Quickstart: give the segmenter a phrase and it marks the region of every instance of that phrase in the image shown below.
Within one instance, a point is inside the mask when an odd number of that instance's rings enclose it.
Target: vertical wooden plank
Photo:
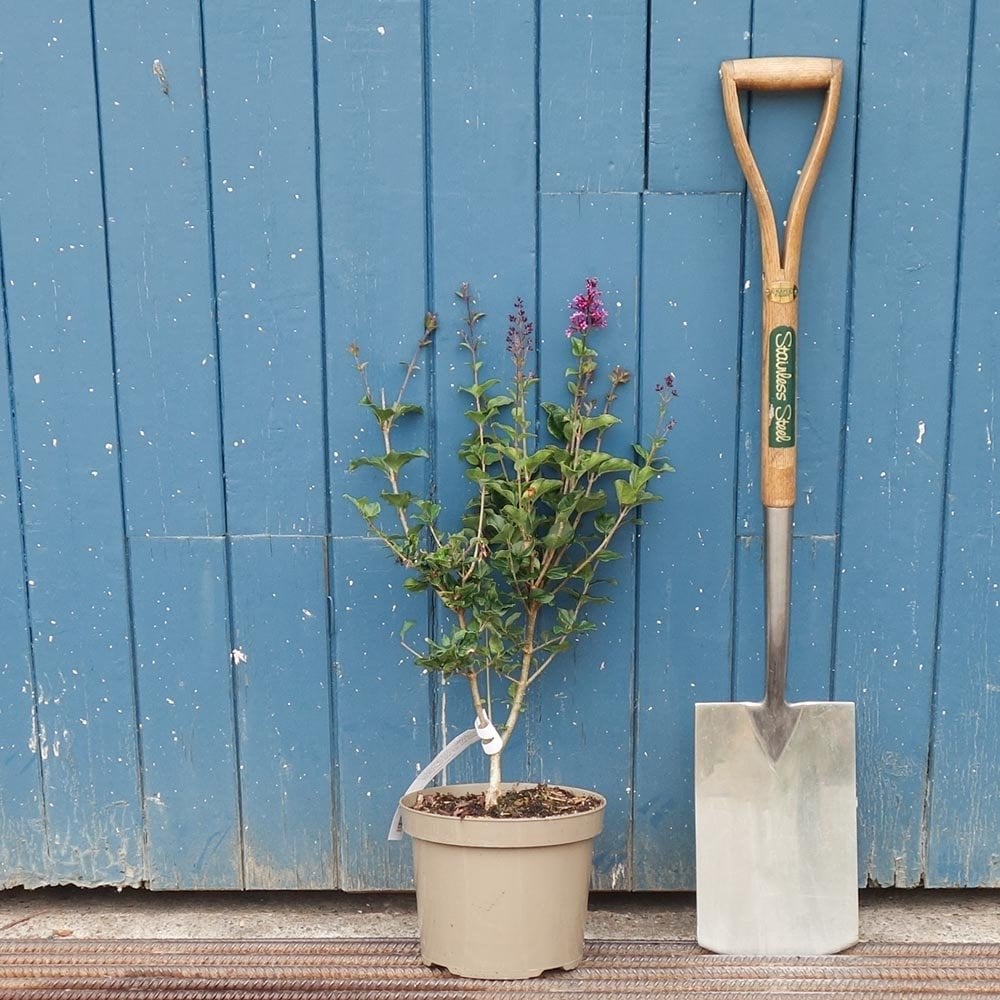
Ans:
[[[634,888],[639,889],[690,889],[694,887],[693,706],[696,701],[728,700],[732,659],[734,481],[739,373],[739,249],[741,213],[740,196],[647,196],[644,201],[640,359],[640,387],[675,371],[680,394],[673,411],[678,423],[670,441],[669,456],[678,472],[663,483],[664,501],[643,510],[639,541],[636,721],[634,776]],[[642,429],[647,434],[656,418],[656,406],[642,406]]]
[[[6,139],[0,150],[0,201],[14,393],[18,403],[18,427],[34,649],[39,704],[36,752],[42,756],[51,866],[47,874],[52,882],[135,884],[143,878],[132,666],[115,405],[91,23],[85,6],[63,2],[8,10],[3,16],[3,57],[0,61],[0,126]]]
[[[263,0],[205,3],[204,19],[220,340],[228,527],[232,533],[308,534],[326,531],[325,426],[315,164],[311,4],[306,0],[276,6]]]
[[[536,156],[535,6],[526,0],[516,0],[501,7],[472,5],[462,8],[437,0],[431,0],[429,15],[433,198],[434,300],[443,320],[438,342],[438,422],[441,440],[440,454],[455,462],[453,446],[466,429],[460,415],[466,409],[456,390],[465,353],[458,350],[452,331],[458,328],[460,315],[453,293],[463,279],[469,281],[488,314],[486,364],[502,365],[505,321],[513,300],[520,295],[532,313],[535,305],[537,183]],[[450,499],[447,485],[453,478],[443,466],[442,498]]]
[[[382,445],[369,414],[360,408],[361,388],[346,346],[356,340],[363,352],[372,385],[397,391],[401,360],[409,358],[421,334],[427,295],[425,195],[424,36],[421,6],[407,1],[342,0],[316,7],[316,31],[328,371],[332,520],[336,537],[329,552],[331,587],[337,586],[334,605],[336,805],[341,885],[355,889],[410,888],[411,876],[409,845],[386,843],[385,836],[395,804],[418,767],[430,760],[430,700],[427,678],[412,665],[396,638],[405,618],[419,622],[413,633],[428,634],[427,602],[417,597],[389,612],[384,604],[402,593],[401,578],[388,553],[375,542],[363,540],[364,524],[342,494],[375,496],[384,485],[369,469],[349,476],[348,461]],[[402,429],[399,447],[427,447],[431,416]],[[407,488],[423,492],[429,477],[425,463],[416,463],[407,470]],[[411,402],[426,402],[429,380],[423,373],[412,387]]]
[[[598,6],[560,2],[539,5],[539,188],[556,192],[639,192],[645,186],[645,153],[647,5],[615,2]],[[533,695],[524,725],[529,774],[534,777],[590,784],[609,799],[604,831],[595,856],[594,886],[619,890],[631,886],[631,816],[632,700],[635,666],[635,533],[625,531],[615,547],[622,557],[605,575],[618,581],[604,589],[614,604],[593,606],[590,616],[599,629],[555,662]],[[583,197],[567,194],[541,198],[539,214],[539,397],[561,400],[569,356],[564,334],[568,300],[582,289],[586,275],[598,276],[610,316],[608,329],[593,336],[605,365],[601,378],[617,363],[635,374],[638,366],[638,288],[640,233],[639,196]],[[606,438],[608,447],[630,453],[637,431],[636,386],[634,382],[620,389],[617,412],[624,422]]]
[[[859,17],[856,5],[837,5],[818,0],[798,0],[793,18],[782,0],[757,0],[754,5],[753,37],[754,55],[828,55],[844,59],[845,73],[838,120],[818,184],[811,199],[803,241],[799,301],[799,397],[798,495],[795,516],[796,535],[829,537],[838,531],[844,403],[843,373],[847,343],[846,319],[851,240]],[[753,150],[774,205],[780,234],[788,204],[814,133],[822,95],[817,91],[797,93],[755,93],[750,103],[749,128]],[[746,390],[741,393],[741,455],[738,530],[744,534],[761,534],[762,518],[759,490],[759,328],[761,320],[760,241],[756,210],[748,204],[745,237],[743,351]],[[728,154],[736,161],[727,135]]]
[[[956,347],[937,670],[936,712],[934,717],[926,882],[932,886],[1000,886],[1000,857],[995,846],[1000,817],[1000,585],[997,575],[997,512],[1000,508],[1000,488],[994,442],[999,439],[994,402],[1000,375],[1000,346],[996,334],[996,319],[1000,306],[1000,276],[995,265],[997,192],[1000,188],[1000,143],[996,117],[1000,101],[1000,6],[981,2],[977,7],[970,94]]]
[[[339,775],[338,818],[341,887],[348,890],[412,888],[411,852],[407,842],[386,842],[390,821],[400,796],[432,754],[427,714],[429,699],[426,676],[414,666],[397,639],[404,620],[418,617],[426,605],[422,596],[408,596],[402,586],[404,574],[386,554],[380,542],[373,539],[334,539],[331,582],[337,626],[335,660],[337,676],[337,763]]]
[[[592,606],[588,616],[598,630],[581,638],[579,645],[561,654],[529,695],[529,710],[523,722],[530,779],[561,781],[595,788],[608,799],[604,828],[595,857],[594,887],[625,890],[630,884],[631,779],[635,611],[635,533],[625,529],[614,547],[622,558],[606,566],[605,576],[617,581],[600,589],[614,604]],[[541,398],[559,401],[566,399],[564,371],[572,362],[564,332],[568,321],[567,301],[583,289],[585,276],[594,275],[599,279],[609,317],[607,329],[593,333],[590,343],[600,352],[602,367],[595,397],[607,392],[606,374],[618,363],[633,374],[633,381],[619,390],[615,412],[624,422],[605,436],[605,450],[631,457],[631,444],[637,440],[636,393],[652,396],[652,387],[634,384],[638,360],[638,314],[639,196],[543,196],[540,215],[541,291],[539,366]]]
[[[646,62],[646,5],[625,0],[614,0],[596,6],[573,0],[539,3],[539,69],[540,187],[543,191],[572,192],[642,191],[644,184],[644,153]]]
[[[506,369],[504,342],[507,316],[516,297],[522,297],[529,313],[535,313],[536,291],[537,180],[536,141],[537,120],[535,3],[517,0],[501,5],[460,5],[431,0],[429,7],[430,86],[433,268],[433,300],[442,320],[436,338],[433,439],[436,481],[448,528],[456,526],[469,495],[469,483],[455,451],[471,426],[464,416],[467,405],[456,387],[469,383],[467,353],[458,346],[460,315],[453,291],[467,279],[488,318],[479,330],[485,339],[480,355],[486,369],[502,374]],[[474,717],[464,684],[452,686],[447,723],[455,731],[467,728]],[[485,780],[485,757],[469,753],[448,771],[450,780]],[[524,734],[519,732],[505,754],[505,776],[512,780],[525,773]]]
[[[363,535],[364,524],[342,494],[365,492],[359,481],[348,474],[348,463],[369,447],[383,448],[369,416],[358,404],[363,391],[346,348],[357,341],[369,366],[371,385],[397,391],[401,361],[409,359],[422,333],[427,291],[423,74],[423,35],[420,5],[406,0],[341,0],[316,7],[318,101],[326,315],[332,519],[336,535]],[[427,446],[426,426],[409,434],[403,427],[399,447]],[[426,396],[426,380],[415,388],[410,401],[422,402]],[[423,483],[426,470],[410,468],[408,474]]]
[[[131,541],[138,685],[144,778],[149,884],[154,889],[198,889],[242,887],[237,766],[229,642],[224,539],[141,538]]]
[[[95,10],[107,205],[111,292],[115,318],[123,468],[128,529],[131,534],[206,535],[223,533],[222,480],[212,266],[199,12],[194,0],[139,5],[128,0],[98,0]]]
[[[863,879],[881,885],[915,886],[923,876],[921,827],[926,778],[941,544],[940,536],[948,403],[941,376],[950,373],[970,6],[920,2],[903,11],[868,5],[862,66],[854,256],[854,287],[836,662],[836,696],[858,702],[860,855]]]
[[[730,142],[720,105],[718,67],[723,59],[740,58],[750,54],[750,14],[752,6],[749,0],[725,0],[713,3],[678,3],[674,0],[650,0],[648,148],[648,189],[654,191],[689,192],[742,191],[743,177],[729,150]]]
[[[15,431],[10,392],[9,350],[5,296],[1,290],[3,309],[3,349],[0,359],[0,506],[0,636],[4,637],[0,653],[0,887],[44,884],[46,873],[45,813],[40,762],[36,749],[35,689],[31,656],[20,505],[20,485],[17,477]],[[3,262],[0,254],[0,283],[5,284]]]
[[[429,11],[433,197],[436,289],[442,309],[448,303],[458,282],[466,277],[502,304],[530,291],[534,285],[536,196],[537,188],[536,155],[535,4],[526,0],[514,0],[502,7],[489,5],[459,8],[442,0],[431,0]]]
[[[246,888],[265,889],[335,888],[333,830],[330,678],[325,540],[321,538],[235,538],[232,544],[234,658],[238,660],[236,693]]]

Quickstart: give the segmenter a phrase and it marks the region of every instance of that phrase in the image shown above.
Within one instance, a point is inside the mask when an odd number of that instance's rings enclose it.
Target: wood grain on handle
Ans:
[[[768,57],[723,62],[720,68],[724,110],[734,148],[758,213],[762,252],[763,288],[761,438],[761,494],[765,507],[792,507],[795,502],[797,431],[797,286],[802,237],[807,208],[832,136],[842,84],[843,66],[841,59],[807,57]],[[827,93],[811,145],[791,199],[782,247],[771,202],[749,143],[739,104],[739,89],[790,90],[825,87]]]
[[[780,91],[802,89],[823,89],[831,84],[835,75],[842,74],[842,60],[820,57],[760,57],[726,61],[720,68],[720,75],[730,75],[737,89]]]

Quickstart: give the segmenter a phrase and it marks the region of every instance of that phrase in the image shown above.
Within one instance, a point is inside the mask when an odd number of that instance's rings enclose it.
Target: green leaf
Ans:
[[[621,423],[620,418],[609,413],[582,418],[582,428],[585,435],[596,430],[604,430]]]
[[[555,403],[547,402],[542,404],[542,408],[547,416],[547,431],[552,437],[564,442],[569,442],[571,435],[568,424],[568,411],[563,407]]]
[[[529,517],[528,513],[511,504],[508,504],[503,507],[502,512],[503,516],[512,523],[523,530],[527,531],[529,527]]]
[[[418,577],[409,577],[404,580],[403,586],[405,590],[411,593],[417,593],[425,591],[428,587],[427,581]]]
[[[381,505],[365,497],[356,498],[350,495],[345,494],[345,499],[349,500],[356,508],[366,521],[371,521],[378,517],[381,512]]]
[[[491,476],[487,483],[490,491],[494,496],[499,497],[505,504],[514,504],[516,501],[516,493],[513,485],[504,480],[499,480]],[[478,509],[478,497],[475,501]]]
[[[556,506],[556,517],[565,519],[569,517],[576,509],[577,502],[585,496],[584,490],[576,490],[560,497]]]
[[[543,546],[548,549],[554,549],[559,548],[571,542],[574,536],[574,531],[572,526],[567,518],[560,517],[555,520],[551,529],[542,540]]]
[[[544,465],[549,465],[561,470],[570,460],[569,452],[565,449],[549,445],[537,449],[533,454],[529,455],[528,460],[525,464],[526,471],[535,472]]]
[[[427,525],[434,523],[439,515],[442,509],[441,505],[428,500],[418,500],[416,504],[417,511],[416,520],[420,523]]]
[[[513,532],[513,525],[502,515],[495,512],[490,512],[486,518],[486,525],[494,535],[494,541],[505,541],[510,538]]]
[[[384,456],[384,461],[386,465],[395,472],[398,472],[410,462],[419,458],[429,458],[428,453],[423,449],[417,449],[410,451],[391,451]]]
[[[485,392],[499,384],[499,379],[493,378],[468,386],[464,386],[460,387],[460,391],[467,393],[477,399],[481,398]]]
[[[505,395],[499,395],[489,398],[486,402],[486,410],[490,411],[511,405],[514,401],[512,397]]]
[[[607,513],[598,516],[595,520],[594,524],[597,531],[604,536],[608,535],[614,527],[617,518],[612,513]]]
[[[380,495],[392,508],[399,510],[406,510],[413,499],[413,493],[405,491],[396,493],[389,491],[382,491]]]
[[[575,505],[575,509],[581,513],[587,513],[603,509],[606,505],[607,499],[606,494],[602,491],[598,491],[588,496],[584,495],[579,498]]]
[[[406,620],[403,624],[400,633],[400,640],[405,639],[407,634],[416,624],[416,620]]]
[[[394,410],[397,417],[409,415],[416,415],[423,414],[424,409],[420,404],[406,403],[401,403],[394,406]]]
[[[635,506],[639,501],[638,497],[639,493],[635,486],[623,480],[616,480],[614,484],[619,505],[622,508]]]
[[[561,488],[562,484],[561,480],[541,477],[529,482],[525,488],[524,493],[525,497],[530,500],[543,497],[550,493],[557,491]]]
[[[655,470],[648,466],[643,466],[635,469],[629,477],[629,481],[631,485],[641,488],[647,485],[656,474]]]
[[[361,456],[350,461],[348,467],[350,472],[355,472],[357,469],[365,467],[373,467],[379,469],[385,474],[388,470],[383,456]]]
[[[618,472],[631,472],[635,467],[634,463],[627,459],[611,456],[607,456],[602,461],[596,470],[599,475]]]
[[[523,538],[519,538],[514,540],[510,545],[510,552],[515,557],[523,557],[529,554],[533,547],[531,542]]]
[[[369,400],[363,400],[363,405],[367,407],[376,417],[380,424],[385,423],[393,417],[394,410],[390,407],[382,407]]]
[[[371,411],[381,425],[390,424],[402,417],[413,414],[423,414],[423,407],[413,403],[395,403],[389,406],[382,406],[377,404],[369,398],[362,399],[361,404]]]
[[[577,617],[568,608],[560,608],[557,614],[559,621],[559,628],[561,632],[569,632],[573,627]]]

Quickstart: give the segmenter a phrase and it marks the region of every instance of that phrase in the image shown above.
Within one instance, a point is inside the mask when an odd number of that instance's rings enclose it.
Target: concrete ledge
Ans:
[[[74,937],[84,939],[162,938],[207,938],[228,939],[285,938],[416,937],[417,927],[414,896],[405,893],[353,894],[338,892],[153,892],[142,890],[52,888],[0,891],[0,938]],[[861,894],[861,939],[867,941],[1000,943],[1000,890],[864,890]],[[591,900],[587,937],[610,940],[693,940],[695,933],[695,905],[692,893],[594,893]]]

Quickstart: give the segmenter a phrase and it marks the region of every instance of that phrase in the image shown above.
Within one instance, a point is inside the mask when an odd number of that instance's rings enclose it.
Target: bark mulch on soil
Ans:
[[[510,818],[514,819],[551,817],[586,812],[596,808],[601,804],[597,797],[587,794],[582,795],[561,787],[547,784],[539,784],[510,790],[501,795],[497,807],[488,811],[485,806],[485,792],[454,795],[445,790],[421,793],[416,799],[412,808],[419,811],[460,818],[473,817]]]

